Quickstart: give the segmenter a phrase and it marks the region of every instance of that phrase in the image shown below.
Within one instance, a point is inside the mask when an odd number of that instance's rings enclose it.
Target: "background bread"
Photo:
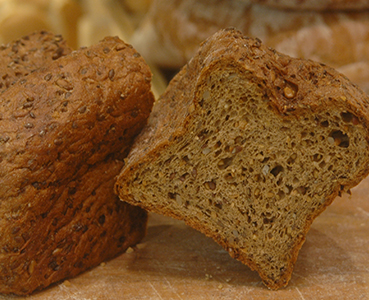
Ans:
[[[298,10],[298,11],[275,9],[267,6],[251,3],[253,1],[191,0],[168,1],[154,0],[144,21],[132,37],[131,42],[142,55],[150,62],[166,68],[179,68],[186,64],[197,50],[201,42],[221,28],[234,27],[242,31],[245,35],[260,38],[266,45],[292,56],[319,61],[336,68],[361,61],[369,61],[369,13],[366,9],[355,12],[339,11],[330,11],[322,12]],[[313,3],[307,1],[303,3]]]
[[[32,32],[41,30],[54,32],[56,34],[62,34],[70,46],[75,50],[78,46],[78,40],[79,40],[77,27],[82,13],[81,0],[0,0],[0,43],[8,43],[24,35],[28,35]]]
[[[225,30],[217,33],[204,42],[198,52],[171,82],[166,91],[154,106],[147,125],[136,140],[115,188],[121,199],[149,210],[183,220],[189,225],[211,237],[228,251],[230,255],[256,270],[269,288],[276,289],[287,285],[300,249],[313,220],[331,203],[336,196],[356,185],[368,174],[369,140],[369,97],[334,69],[309,60],[294,59],[263,45],[258,39],[246,38],[239,31]]]
[[[154,0],[148,15],[141,28],[136,32],[131,41],[142,55],[150,61],[166,67],[182,67],[193,55],[202,41],[220,29],[230,27],[234,27],[240,30],[246,35],[259,38],[267,45],[295,57],[307,58],[322,62],[335,67],[362,60],[368,59],[368,45],[369,19],[367,10],[359,13],[340,12],[336,13],[330,12],[321,13],[308,11],[289,11],[273,9],[258,5],[237,1],[192,0],[170,1]]]
[[[74,276],[117,255],[138,242],[145,235],[147,214],[142,210],[119,201],[113,190],[115,178],[123,166],[123,160],[135,136],[145,124],[153,103],[153,96],[150,90],[151,73],[147,65],[134,49],[117,38],[107,38],[99,44],[73,52],[54,61],[49,58],[50,64],[40,66],[44,59],[35,59],[32,63],[23,66],[24,71],[29,67],[29,73],[0,94],[0,223],[1,233],[0,246],[0,293],[28,294],[65,278]],[[24,51],[31,63],[33,53],[53,55],[55,51],[46,51],[49,44],[53,44],[58,37],[43,39],[46,35],[42,34],[36,43],[37,34],[31,37],[32,42],[24,46]],[[39,50],[33,51],[33,47],[39,42]],[[8,48],[18,47],[18,41]]]
[[[312,10],[316,10],[320,11],[325,10],[327,11],[332,10],[364,10],[369,8],[369,0],[241,0],[247,2],[251,2],[273,7],[285,9]]]

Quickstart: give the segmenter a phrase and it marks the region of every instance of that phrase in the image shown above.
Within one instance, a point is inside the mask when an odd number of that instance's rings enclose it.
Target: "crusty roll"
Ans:
[[[73,276],[117,255],[138,242],[145,235],[147,212],[119,201],[113,190],[115,178],[124,164],[122,160],[128,151],[134,138],[145,124],[154,100],[150,88],[151,73],[145,62],[134,49],[117,38],[107,38],[96,45],[79,50],[54,60],[49,58],[50,63],[43,66],[38,65],[44,59],[33,58],[31,53],[41,53],[53,56],[54,51],[43,51],[42,47],[58,37],[45,41],[41,37],[38,50],[24,49],[29,61],[33,60],[36,65],[28,64],[30,73],[18,80],[0,95],[0,293],[28,294],[65,278]],[[38,42],[34,41],[28,45],[35,46]],[[17,49],[18,41],[12,45]]]

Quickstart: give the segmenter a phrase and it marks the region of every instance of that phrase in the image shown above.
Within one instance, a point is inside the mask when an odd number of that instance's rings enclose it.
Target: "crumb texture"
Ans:
[[[253,45],[259,41],[241,38],[232,31],[223,31],[205,43],[188,68],[182,70],[154,110],[149,126],[137,141],[120,178],[117,187],[122,199],[154,211],[179,218],[213,238],[233,256],[257,270],[268,287],[278,288],[286,285],[290,277],[297,255],[312,222],[336,196],[358,183],[368,171],[368,135],[365,120],[353,110],[346,93],[336,94],[336,89],[332,88],[331,93],[323,97],[332,99],[317,104],[325,86],[323,81],[310,92],[310,99],[297,100],[305,91],[304,81],[287,81],[279,73],[271,84],[267,78],[271,73],[259,74],[251,70],[258,70],[255,56],[240,52],[241,63],[235,61],[237,56],[223,49],[235,48],[234,39]],[[181,85],[181,81],[192,84],[192,92],[182,98],[179,91],[174,92],[179,100],[178,108],[169,108],[174,87]],[[137,149],[142,143],[161,135],[161,142],[143,152]],[[276,53],[265,49],[260,64],[265,65],[274,60]],[[186,107],[186,117],[179,117],[170,122],[168,116],[175,110],[180,111]],[[367,103],[367,99],[359,90],[355,95]],[[346,81],[330,69],[335,79]],[[284,82],[284,88],[277,88],[279,80]],[[164,111],[163,116],[155,115],[155,110]],[[168,130],[166,135],[158,132],[164,127]],[[308,65],[312,62],[297,61],[297,65],[303,63]],[[323,66],[314,66],[321,73]],[[131,180],[124,179],[131,172]]]

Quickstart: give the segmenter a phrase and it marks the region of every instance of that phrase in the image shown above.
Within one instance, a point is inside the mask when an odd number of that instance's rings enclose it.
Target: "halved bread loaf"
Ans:
[[[369,99],[362,91],[333,69],[312,61],[292,58],[264,46],[259,40],[245,37],[239,32],[231,29],[220,31],[203,43],[198,53],[171,82],[166,91],[154,107],[147,126],[136,140],[116,185],[117,192],[122,200],[149,210],[183,220],[189,225],[211,237],[228,251],[230,255],[256,270],[269,288],[276,289],[287,285],[300,249],[313,220],[339,195],[356,185],[369,173]]]
[[[120,201],[114,192],[115,179],[124,165],[123,161],[135,137],[146,123],[153,104],[153,96],[150,90],[151,72],[142,58],[131,46],[116,38],[107,38],[93,46],[79,50],[57,59],[32,56],[38,54],[52,57],[55,52],[45,50],[50,46],[49,39],[34,39],[29,43],[27,38],[15,43],[13,50],[17,49],[26,52],[27,63],[21,61],[19,69],[24,76],[17,76],[17,72],[8,71],[8,78],[13,77],[8,88],[0,94],[0,293],[28,294],[66,278],[71,277],[118,255],[142,239],[146,231],[147,213],[141,209]],[[0,62],[11,59],[3,57]],[[55,45],[57,55],[59,47]]]

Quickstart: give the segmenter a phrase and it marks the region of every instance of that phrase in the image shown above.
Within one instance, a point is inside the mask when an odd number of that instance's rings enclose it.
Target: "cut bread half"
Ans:
[[[116,184],[116,190],[122,200],[149,210],[183,220],[189,225],[211,237],[228,251],[230,255],[257,271],[266,285],[273,290],[288,285],[300,248],[313,221],[338,195],[357,185],[368,173],[369,162],[368,131],[369,101],[367,96],[346,78],[331,68],[312,61],[292,58],[264,46],[259,40],[245,37],[237,30],[229,29],[220,31],[203,43],[198,53],[179,73],[171,82],[166,91],[155,105],[146,127],[136,141]]]

